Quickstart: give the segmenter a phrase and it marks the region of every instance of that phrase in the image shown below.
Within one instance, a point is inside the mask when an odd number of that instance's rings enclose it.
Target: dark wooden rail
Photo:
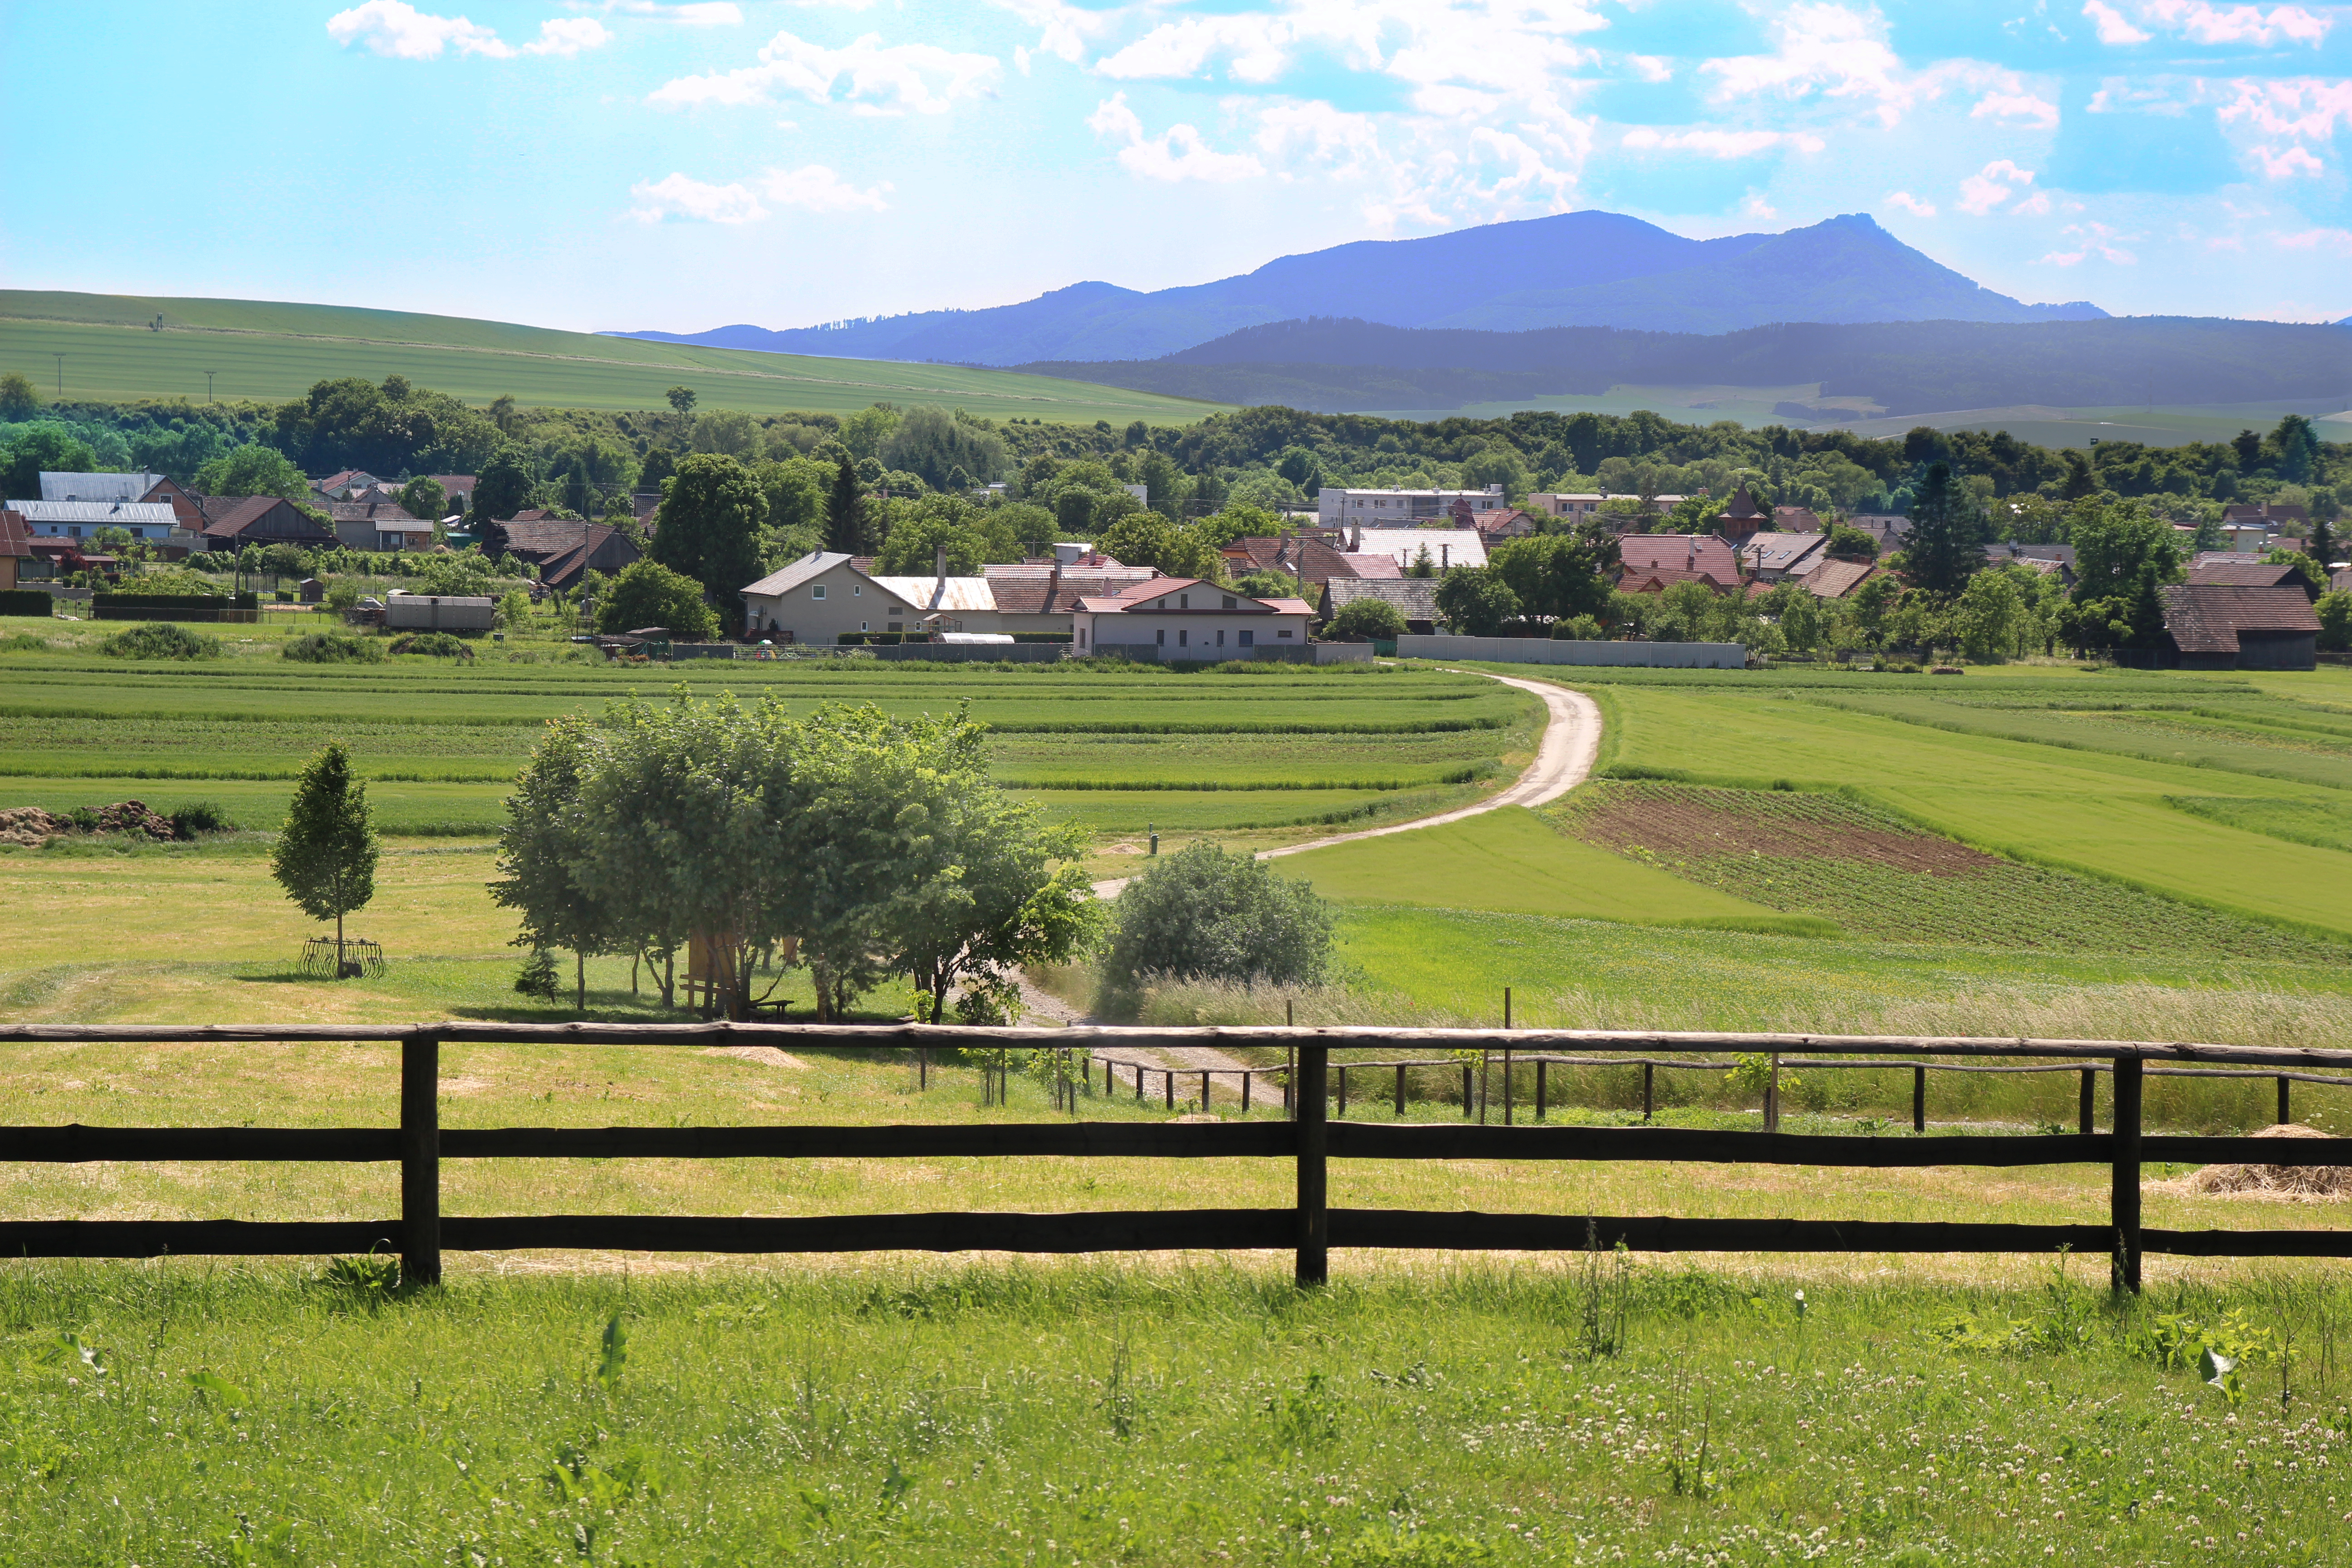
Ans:
[[[2146,1136],[2141,1124],[2143,1079],[2153,1071],[2208,1073],[2255,1066],[2282,1077],[2352,1065],[2352,1053],[2185,1044],[1493,1031],[992,1029],[735,1025],[638,1026],[444,1024],[421,1028],[37,1026],[0,1029],[0,1044],[375,1041],[401,1047],[398,1127],[340,1129],[0,1127],[0,1161],[209,1161],[399,1163],[402,1214],[394,1219],[285,1222],[0,1220],[0,1257],[289,1256],[397,1248],[407,1279],[436,1282],[444,1251],[549,1248],[774,1253],[908,1250],[1064,1253],[1144,1249],[1292,1248],[1302,1284],[1325,1279],[1330,1247],[1467,1249],[1743,1250],[1796,1252],[2107,1252],[2116,1289],[2137,1289],[2143,1256],[2352,1258],[2352,1229],[2182,1232],[2142,1227],[2139,1181],[2143,1162],[2352,1165],[2352,1140]],[[796,1050],[1275,1044],[1294,1052],[1299,1081],[1326,1088],[1296,1096],[1292,1120],[1214,1123],[1062,1122],[845,1127],[446,1129],[439,1125],[440,1047],[474,1042],[617,1045],[765,1044]],[[2072,1058],[2040,1069],[2114,1074],[2115,1131],[2068,1135],[1885,1137],[1626,1127],[1436,1125],[1329,1121],[1332,1046],[1506,1050],[1518,1062],[1571,1041],[1591,1062],[1655,1064],[1660,1048],[1808,1051],[1832,1058],[1912,1052]],[[650,1215],[454,1216],[440,1212],[440,1163],[450,1158],[930,1158],[1034,1156],[1286,1159],[1295,1163],[1297,1197],[1292,1207],[1047,1214],[960,1213],[759,1217]],[[1329,1159],[1645,1161],[1873,1168],[2102,1164],[2112,1171],[2105,1224],[2043,1225],[1685,1218],[1330,1209],[1326,1171]],[[1854,1065],[1913,1068],[1967,1065],[1875,1060]]]

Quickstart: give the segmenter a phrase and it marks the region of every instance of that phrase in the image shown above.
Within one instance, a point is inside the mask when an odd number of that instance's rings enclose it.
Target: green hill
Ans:
[[[612,410],[658,408],[673,384],[693,386],[703,406],[766,415],[795,411],[848,413],[878,402],[951,405],[988,416],[1187,425],[1224,405],[1032,374],[933,365],[812,357],[665,343],[445,316],[307,304],[0,289],[0,371],[20,370],[50,394],[61,386],[66,398],[109,401],[205,396],[210,371],[213,395],[226,399],[288,400],[320,380],[352,374],[375,382],[393,373],[475,403],[509,395],[522,405]]]

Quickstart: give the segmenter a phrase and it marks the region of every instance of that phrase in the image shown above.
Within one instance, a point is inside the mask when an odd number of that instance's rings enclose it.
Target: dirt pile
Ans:
[[[33,805],[0,810],[0,844],[37,848],[50,839],[79,832],[100,834],[125,834],[167,842],[182,837],[175,822],[149,809],[143,803],[132,799],[95,809],[78,808],[70,815],[59,815]]]
[[[2202,1168],[2168,1185],[2184,1194],[2205,1195],[2254,1194],[2301,1199],[2338,1199],[2352,1195],[2352,1166],[2298,1166],[2266,1164],[2219,1164]],[[2251,1134],[2257,1139],[2315,1139],[2331,1135],[2304,1125],[2280,1123]]]
[[[0,844],[36,848],[51,837],[71,831],[72,825],[69,819],[55,816],[38,807],[26,806],[0,810]]]

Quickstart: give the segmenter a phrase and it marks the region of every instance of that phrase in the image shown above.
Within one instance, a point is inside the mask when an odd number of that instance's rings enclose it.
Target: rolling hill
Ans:
[[[1395,327],[1517,331],[1563,326],[1605,326],[1677,333],[1723,333],[1780,321],[1853,322],[1935,321],[2019,322],[2102,318],[2090,304],[2028,305],[1985,289],[1895,239],[1865,215],[1847,215],[1782,234],[1692,240],[1624,215],[1590,211],[1493,225],[1409,240],[1358,242],[1275,260],[1244,276],[1146,293],[1102,282],[1082,282],[1019,304],[975,310],[939,310],[778,331],[743,324],[686,335],[647,331],[622,334],[642,341],[896,360],[1004,365],[1040,361],[1156,359],[1247,327],[1311,316],[1344,316]]]
[[[320,380],[353,374],[375,382],[391,374],[478,404],[506,395],[527,405],[624,410],[661,408],[672,385],[691,385],[704,406],[764,415],[799,411],[849,413],[880,401],[950,405],[992,417],[1184,424],[1214,411],[1213,406],[1155,394],[1003,371],[791,356],[643,342],[461,318],[319,305],[0,289],[0,370],[17,370],[68,397],[114,401],[207,395],[231,399],[288,400]]]

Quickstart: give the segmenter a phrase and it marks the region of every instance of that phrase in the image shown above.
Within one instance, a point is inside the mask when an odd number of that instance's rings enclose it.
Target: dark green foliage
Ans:
[[[1270,866],[1244,852],[1229,856],[1218,845],[1200,839],[1160,859],[1125,888],[1117,904],[1117,924],[1103,970],[1115,991],[1132,992],[1155,976],[1283,985],[1314,984],[1328,972],[1333,928],[1331,912],[1307,883],[1276,876]]]
[[[1570,534],[1538,535],[1507,542],[1490,552],[1490,567],[1517,598],[1520,616],[1548,621],[1605,611],[1621,561],[1618,536],[1601,525],[1586,523]]]
[[[1005,466],[1004,442],[992,430],[961,420],[936,406],[919,406],[907,410],[882,442],[877,456],[887,469],[911,472],[935,490],[959,489],[997,479]],[[965,477],[962,484],[952,483],[952,476],[961,471]]]
[[[1877,553],[1877,542],[1868,534],[1842,523],[1833,523],[1828,527],[1824,552],[1830,558],[1856,563],[1867,563],[1874,560]]]
[[[1938,595],[1956,595],[1984,564],[1983,546],[1989,532],[1981,510],[1947,461],[1932,461],[1922,479],[1911,510],[1912,529],[1904,544],[1904,574],[1914,585]]]
[[[5,442],[0,442],[0,497],[10,499],[38,497],[41,493],[38,476],[41,471],[88,471],[96,468],[99,460],[93,449],[63,424],[46,421],[19,426],[7,434]]]
[[[0,591],[0,616],[37,617],[52,617],[55,612],[55,599],[51,595],[40,590],[17,589]]]
[[[171,816],[170,819],[176,836],[183,840],[193,839],[203,834],[234,832],[237,826],[218,805],[209,802],[192,802],[182,806]]]
[[[478,529],[485,521],[508,520],[529,505],[534,480],[526,453],[511,443],[501,443],[478,472],[467,521]]]
[[[469,661],[475,657],[473,648],[463,637],[449,632],[429,631],[406,634],[393,639],[385,651],[393,655],[415,655],[450,658]]]
[[[2086,510],[2076,517],[2071,529],[2077,553],[2077,580],[2069,606],[2061,614],[2060,633],[2068,645],[2082,650],[2153,647],[2162,630],[2161,586],[2179,581],[2182,574],[2178,536],[2169,524],[2134,503]]]
[[[107,657],[140,659],[193,659],[219,658],[223,647],[218,638],[196,633],[174,622],[146,622],[103,638],[98,650]]]
[[[705,601],[702,584],[650,559],[641,559],[621,572],[597,608],[598,631],[612,634],[650,626],[667,627],[678,640],[699,641],[717,636],[718,618]]]
[[[547,948],[535,948],[515,980],[513,988],[517,994],[552,1003],[560,994],[558,970],[552,954]]]
[[[737,592],[759,577],[761,531],[767,509],[766,497],[751,473],[733,458],[721,454],[703,453],[688,457],[669,484],[659,514],[649,558],[698,583],[708,596],[725,607],[721,617],[734,619]]]
[[[378,847],[366,801],[364,783],[354,776],[347,752],[340,742],[329,742],[303,771],[272,856],[272,874],[298,907],[312,919],[335,921],[339,954],[343,942],[343,919],[372,900]],[[339,959],[339,968],[347,974],[352,966]]]
[[[825,510],[825,549],[835,552],[856,554],[866,550],[867,531],[860,479],[845,449],[842,461],[836,463]]]
[[[1386,599],[1359,598],[1342,606],[1334,616],[1327,629],[1333,636],[1376,640],[1391,640],[1404,634],[1408,628],[1403,614]]]
[[[282,649],[282,657],[289,660],[320,664],[376,662],[383,658],[383,644],[374,640],[332,632],[306,634],[289,640]]]
[[[305,471],[323,474],[355,467],[388,478],[404,472],[476,472],[498,443],[498,429],[489,417],[455,398],[436,392],[415,389],[396,374],[377,386],[355,376],[322,381],[276,411],[270,443]]]
[[[1446,574],[1435,593],[1436,606],[1454,634],[1475,637],[1495,637],[1524,613],[1518,597],[1495,567],[1460,568]]]

